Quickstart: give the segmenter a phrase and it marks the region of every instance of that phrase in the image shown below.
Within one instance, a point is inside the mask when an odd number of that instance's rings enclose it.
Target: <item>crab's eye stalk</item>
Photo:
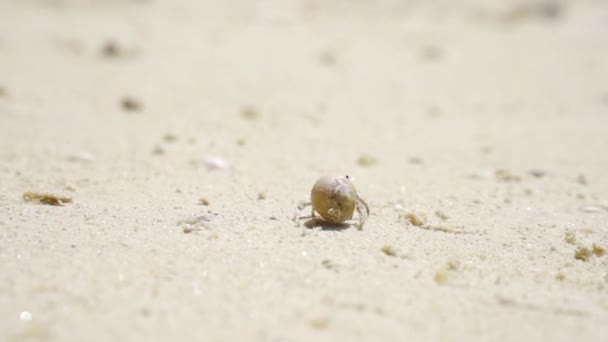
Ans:
[[[349,175],[346,175],[345,178],[348,179],[349,179]]]

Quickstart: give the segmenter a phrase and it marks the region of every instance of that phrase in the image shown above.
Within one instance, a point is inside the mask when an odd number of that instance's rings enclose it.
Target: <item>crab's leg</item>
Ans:
[[[295,211],[294,212],[293,220],[295,224],[296,227],[300,227],[301,229],[301,235],[302,237],[306,235],[306,232],[303,225],[302,227],[298,221],[304,219],[309,218],[315,218],[314,208],[312,208],[311,215],[309,216],[300,216],[300,214],[303,210],[305,208],[308,206],[312,206],[312,202],[304,202],[304,201],[299,203]]]
[[[293,220],[296,224],[296,226],[299,226],[299,220],[310,218],[314,218],[314,208],[312,208],[312,212],[311,216],[300,216],[304,208],[308,207],[306,206],[311,206],[311,202],[300,202],[294,212]]]
[[[369,215],[370,211],[368,206],[366,202],[361,198],[357,195],[356,202],[356,208],[359,215],[359,225],[357,229],[362,230],[363,226]]]

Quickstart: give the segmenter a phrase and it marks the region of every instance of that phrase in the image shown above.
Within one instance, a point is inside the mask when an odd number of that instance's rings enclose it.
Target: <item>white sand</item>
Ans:
[[[557,18],[528,2],[502,1],[153,1],[1,0],[0,5],[0,195],[0,341],[104,341],[196,340],[205,341],[293,340],[608,341],[608,255],[591,254],[586,261],[574,259],[577,248],[608,247],[608,2],[567,0]],[[306,199],[317,176],[350,174],[372,212],[364,230],[312,228],[303,237],[290,219],[299,201]],[[74,201],[61,207],[26,203],[21,196],[29,190],[71,196]],[[409,225],[404,212],[424,212],[432,229]],[[226,161],[232,168],[209,170],[203,161],[211,157]],[[119,102],[130,96],[142,106],[139,111],[125,111]],[[102,50],[107,41],[114,41],[118,56],[103,56]],[[374,156],[378,163],[364,167],[355,162],[362,155]],[[385,244],[396,250],[395,258],[381,252]],[[439,210],[450,217],[444,222],[435,214]],[[197,204],[204,196],[211,205]],[[185,222],[204,215],[193,225]]]

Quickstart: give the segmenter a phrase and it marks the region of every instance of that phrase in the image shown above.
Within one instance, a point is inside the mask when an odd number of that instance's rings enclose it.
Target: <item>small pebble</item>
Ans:
[[[184,228],[183,226],[183,233],[186,234],[190,234],[191,232],[200,230],[200,228],[193,227],[189,226],[185,226]]]
[[[133,47],[128,47],[121,43],[113,40],[108,40],[101,46],[100,53],[103,58],[110,59],[116,59],[135,56],[138,52],[138,49]]]
[[[410,157],[408,160],[409,163],[411,164],[418,165],[423,164],[423,159],[418,157]]]
[[[232,165],[230,163],[223,159],[218,157],[212,156],[207,156],[202,159],[202,161],[203,165],[209,170],[222,170],[227,171],[232,169]]]
[[[581,174],[577,176],[577,182],[581,185],[587,185],[588,183],[588,181],[585,175]]]
[[[357,160],[357,163],[358,165],[366,167],[367,166],[371,166],[377,163],[377,159],[374,157],[370,155],[364,154],[365,155],[361,155]]]
[[[182,227],[183,233],[188,234],[194,231],[199,231],[203,229],[209,229],[210,227],[208,223],[213,220],[207,216],[201,216],[190,218],[178,221],[178,226]]]
[[[564,10],[563,5],[561,1],[553,0],[546,0],[538,4],[537,10],[539,15],[544,18],[549,19],[557,19],[563,14]]]
[[[434,281],[438,284],[440,285],[444,285],[448,280],[448,273],[445,271],[437,271],[434,277]]]
[[[437,62],[441,60],[443,56],[443,52],[442,51],[439,47],[430,45],[427,45],[422,47],[421,52],[422,57],[425,61],[432,62]]]
[[[31,321],[32,319],[32,315],[31,313],[27,311],[24,311],[20,313],[20,320],[25,321]]]
[[[458,260],[451,260],[447,262],[447,269],[452,271],[457,270],[460,268],[461,264]]]
[[[71,162],[75,162],[88,163],[94,161],[95,157],[90,153],[86,152],[83,152],[78,154],[70,155],[66,159]]]
[[[117,43],[113,41],[107,41],[102,47],[101,52],[104,57],[109,58],[113,58],[117,57],[121,55],[121,50]]]
[[[443,212],[438,210],[439,211],[435,211],[435,215],[441,219],[443,221],[447,221],[449,218],[449,216]]]
[[[585,262],[589,260],[593,254],[592,253],[588,248],[584,247],[580,247],[575,251],[574,258],[577,260],[585,261]]]
[[[31,192],[27,192],[23,194],[23,199],[29,202],[37,204],[43,204],[55,206],[62,206],[66,203],[71,203],[72,199],[69,197],[65,197],[57,196],[52,194],[44,193]]]
[[[153,155],[163,155],[165,154],[165,150],[160,146],[155,146],[152,152]]]
[[[519,176],[514,174],[507,170],[501,169],[495,171],[495,176],[497,180],[507,182],[519,182],[523,179]]]
[[[382,250],[383,253],[389,256],[396,256],[397,253],[396,252],[393,248],[393,247],[389,245],[384,245],[386,246],[383,246],[381,250]]]
[[[121,106],[123,110],[130,112],[134,112],[141,111],[143,106],[142,105],[139,101],[134,98],[130,97],[126,97],[121,100]]]
[[[541,170],[530,170],[529,173],[532,176],[536,178],[541,178],[545,176],[546,174],[546,172]]]
[[[567,232],[564,237],[564,241],[568,243],[569,244],[575,245],[576,243],[576,237],[574,233],[572,232]]]
[[[328,269],[332,269],[335,268],[335,264],[329,259],[323,259],[321,263],[324,267]]]
[[[329,66],[334,66],[336,63],[336,58],[335,54],[331,51],[327,50],[323,50],[319,55],[319,61],[320,61],[322,65]]]
[[[324,318],[319,318],[321,319],[315,319],[310,321],[310,324],[312,328],[320,330],[324,330],[328,328],[329,326],[329,320]]]
[[[404,214],[404,216],[412,225],[420,227],[425,225],[426,221],[426,216],[424,213],[414,212],[409,212]]]
[[[168,133],[163,136],[163,141],[168,143],[172,143],[177,141],[177,139],[178,139],[176,135],[171,133]]]
[[[243,118],[251,121],[258,120],[261,116],[260,112],[255,108],[253,106],[247,105],[245,106],[244,106],[240,109],[240,113]]]
[[[600,257],[605,255],[606,253],[606,249],[594,243],[592,246],[592,251],[596,256]]]

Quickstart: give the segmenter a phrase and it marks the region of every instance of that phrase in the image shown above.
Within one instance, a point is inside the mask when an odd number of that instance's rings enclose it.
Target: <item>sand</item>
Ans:
[[[608,254],[608,186],[608,3],[601,1],[320,1],[150,1],[0,0],[0,340],[5,341],[323,341],[608,341]],[[349,175],[372,212],[362,231],[353,224],[298,226],[291,220],[299,203],[308,199],[315,180],[322,175]],[[25,201],[27,191],[71,198],[57,206]]]

